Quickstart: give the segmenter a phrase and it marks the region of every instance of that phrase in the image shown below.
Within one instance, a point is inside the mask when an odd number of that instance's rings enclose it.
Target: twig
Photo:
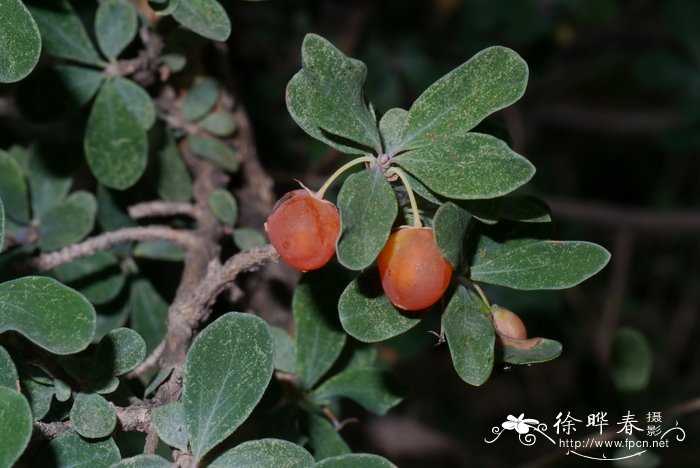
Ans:
[[[130,379],[137,378],[141,376],[147,372],[157,364],[164,350],[165,346],[165,340],[163,340],[151,353],[145,360],[134,369],[127,374],[126,373],[126,378]]]
[[[125,228],[108,232],[89,238],[82,242],[68,246],[55,252],[44,253],[28,261],[26,265],[28,268],[45,271],[70,262],[79,258],[86,256],[108,249],[113,246],[127,241],[160,240],[171,242],[181,246],[188,250],[198,250],[201,244],[197,237],[190,231],[178,230],[165,226],[155,226]]]
[[[45,423],[37,420],[33,425],[32,441],[37,441],[50,440],[60,435],[72,427],[72,423],[69,421],[60,421],[49,423]]]
[[[180,203],[161,201],[153,201],[135,204],[129,207],[128,212],[129,216],[135,219],[150,217],[161,217],[183,215],[195,218],[197,215],[194,205],[187,203]]]

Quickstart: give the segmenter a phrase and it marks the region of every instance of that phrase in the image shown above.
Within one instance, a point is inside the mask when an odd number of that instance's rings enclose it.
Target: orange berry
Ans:
[[[527,339],[527,330],[522,320],[516,314],[509,310],[501,307],[494,304],[491,308],[491,312],[493,319],[494,325],[498,333],[507,337],[520,340],[523,340]]]
[[[395,306],[401,309],[414,311],[427,308],[435,303],[442,297],[450,282],[452,274],[452,268],[440,253],[436,244],[433,230],[429,228],[405,227],[392,233],[378,258],[378,266],[383,289],[390,300]]]
[[[318,199],[305,190],[299,189],[286,194],[278,201],[269,217],[265,226],[272,244],[285,262],[298,270],[307,271],[321,268],[333,257],[340,232],[340,218],[338,210],[333,203]]]

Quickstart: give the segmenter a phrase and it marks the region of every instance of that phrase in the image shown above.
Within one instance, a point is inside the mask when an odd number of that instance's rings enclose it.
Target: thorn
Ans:
[[[438,341],[437,342],[434,346],[438,346],[446,341],[445,336],[444,328],[441,324],[441,328],[439,333],[431,330],[428,331],[428,333],[432,334],[437,337]]]

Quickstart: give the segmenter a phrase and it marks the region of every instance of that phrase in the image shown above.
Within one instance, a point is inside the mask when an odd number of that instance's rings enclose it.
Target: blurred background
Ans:
[[[534,163],[538,171],[527,190],[550,203],[558,238],[591,240],[608,248],[614,258],[602,273],[577,288],[561,292],[517,292],[493,288],[486,290],[492,301],[516,311],[525,320],[530,335],[560,340],[565,347],[561,357],[550,363],[501,372],[480,388],[469,387],[454,373],[446,345],[437,346],[428,331],[440,326],[429,322],[384,347],[382,354],[414,392],[410,398],[384,418],[376,418],[351,405],[345,415],[359,415],[360,423],[347,425],[342,432],[355,451],[378,451],[402,467],[469,466],[587,466],[598,463],[571,455],[542,438],[530,448],[519,443],[515,433],[506,433],[491,445],[483,442],[508,416],[524,414],[552,426],[559,411],[581,420],[571,438],[595,434],[599,429],[585,426],[587,415],[605,411],[613,433],[622,427],[616,424],[630,410],[644,430],[648,412],[662,412],[664,429],[677,423],[686,430],[687,440],[616,464],[620,466],[697,466],[700,429],[700,336],[697,317],[700,306],[700,211],[700,2],[692,0],[653,1],[575,0],[425,0],[341,1],[273,0],[260,2],[228,2],[234,29],[228,46],[240,96],[252,118],[259,155],[281,194],[294,186],[293,177],[315,188],[346,158],[303,133],[286,113],[283,96],[285,84],[300,67],[300,48],[304,33],[313,32],[328,38],[346,54],[368,64],[367,95],[381,113],[393,107],[407,107],[428,85],[487,46],[498,44],[515,49],[530,65],[530,80],[525,97],[514,106],[491,117],[476,130],[497,135]],[[281,284],[295,284],[295,274],[280,266],[275,273]]]

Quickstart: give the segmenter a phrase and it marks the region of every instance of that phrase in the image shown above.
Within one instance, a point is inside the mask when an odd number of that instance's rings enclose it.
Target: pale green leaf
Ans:
[[[255,316],[237,313],[227,313],[205,328],[194,340],[185,360],[182,397],[192,453],[195,460],[199,460],[216,445],[230,435],[250,414],[261,398],[272,376],[274,351],[271,334],[265,322]]]
[[[313,468],[356,468],[360,467],[365,468],[396,468],[396,466],[384,458],[377,455],[357,453],[353,453],[329,458],[323,460],[315,464]]]
[[[192,196],[192,179],[183,160],[171,131],[166,131],[163,143],[157,152],[158,171],[157,176],[157,187],[158,195],[165,200],[179,202],[186,202],[190,200]]]
[[[6,215],[18,223],[24,224],[29,222],[29,205],[27,184],[21,166],[5,152],[0,150],[0,197],[3,202]]]
[[[231,25],[229,17],[223,7],[215,0],[191,0],[179,2],[172,15],[180,24],[206,38],[218,41],[225,41],[229,37],[231,30]]]
[[[41,33],[43,50],[48,54],[91,65],[104,66],[105,64],[93,46],[83,25],[70,4],[67,0],[44,0],[28,6],[30,11],[36,22]]]
[[[461,135],[470,130],[491,113],[508,106],[519,99],[524,93],[528,77],[527,63],[516,53],[504,47],[496,46],[485,49],[431,85],[413,104],[409,110],[401,135],[400,150],[433,146],[435,139],[443,138],[443,134]]]
[[[73,430],[68,430],[48,443],[35,457],[31,466],[39,468],[48,467],[95,468],[106,468],[120,460],[121,456],[118,448],[113,439],[109,438],[93,441],[88,441],[82,438]]]
[[[200,119],[213,109],[219,98],[220,92],[220,88],[217,82],[213,79],[209,78],[205,78],[197,82],[189,91],[184,101],[182,111],[184,118],[189,121],[194,121]]]
[[[155,408],[153,412],[153,423],[160,439],[167,444],[182,451],[188,451],[188,436],[187,432],[184,408],[182,403],[178,402],[168,404]]]
[[[328,371],[340,354],[347,338],[338,321],[337,310],[337,302],[344,285],[344,275],[338,270],[330,266],[323,269],[306,273],[295,290],[292,302],[295,326],[296,362],[296,370],[302,388],[311,388],[324,373]]]
[[[502,352],[501,360],[510,364],[525,365],[540,363],[552,360],[559,356],[562,351],[562,344],[557,341],[543,338],[534,338],[522,340],[518,340],[503,336],[498,336],[501,342]]]
[[[0,198],[0,251],[1,253],[4,245],[5,231],[5,217],[4,208],[1,196]]]
[[[171,468],[173,463],[160,456],[153,454],[143,454],[123,459],[116,463],[112,464],[109,468]]]
[[[19,0],[7,0],[0,3],[0,17],[3,23],[0,29],[0,82],[5,83],[15,82],[24,78],[33,70],[37,63],[41,52],[41,37],[36,23],[24,4]]]
[[[272,335],[275,349],[274,362],[274,368],[278,370],[292,374],[296,373],[296,352],[294,339],[282,328],[271,326],[270,328]]]
[[[54,378],[54,391],[57,401],[64,402],[69,400],[72,395],[72,389],[69,384],[62,380],[58,378]]]
[[[338,307],[341,324],[347,333],[360,341],[372,343],[385,340],[403,333],[417,325],[423,316],[419,314],[407,314],[396,309],[383,292],[377,269],[372,269],[362,274],[348,285],[342,294],[338,303]]]
[[[643,390],[648,384],[652,373],[653,359],[652,351],[644,335],[632,328],[621,328],[616,334],[613,343],[611,353],[611,369],[612,379],[615,385],[619,390],[628,392]]]
[[[264,235],[259,230],[247,227],[244,227],[233,230],[233,239],[236,246],[241,250],[246,250],[266,244],[266,240]]]
[[[406,110],[399,108],[392,108],[383,115],[379,123],[379,130],[382,140],[385,154],[392,154],[392,151],[400,145],[400,135],[408,112]]]
[[[233,115],[227,112],[221,111],[217,111],[206,116],[199,124],[204,130],[213,135],[223,137],[231,135],[234,132],[236,125]]]
[[[0,346],[0,386],[7,387],[13,389],[17,389],[18,375],[17,370],[9,354],[4,347]]]
[[[94,304],[104,304],[112,300],[118,295],[125,283],[126,277],[121,271],[118,258],[113,254],[106,252],[99,252],[90,256],[80,258],[69,263],[56,268],[56,274],[59,280],[76,289]]]
[[[361,270],[371,265],[377,257],[388,239],[393,224],[398,212],[397,200],[393,190],[381,171],[377,169],[368,169],[352,175],[347,178],[339,193],[337,203],[341,218],[341,234],[337,244],[337,255],[341,264],[350,269]]]
[[[173,366],[167,366],[167,367],[160,369],[156,375],[153,379],[144,390],[144,398],[148,397],[156,391],[158,387],[168,379],[171,374],[173,370]]]
[[[2,386],[0,386],[0,419],[2,423],[0,427],[0,466],[7,467],[13,466],[24,450],[29,442],[32,432],[32,414],[28,402],[20,393],[13,389]]]
[[[245,442],[225,452],[212,461],[209,468],[247,468],[251,467],[260,468],[310,468],[314,463],[313,457],[303,448],[291,442],[278,439],[262,439]]]
[[[366,66],[360,61],[347,57],[324,38],[313,34],[307,34],[302,45],[302,69],[292,78],[287,86],[286,95],[287,108],[298,125],[311,136],[345,153],[364,154],[371,148],[381,153],[381,143],[375,120],[365,103],[362,89],[367,73]]]
[[[326,404],[340,397],[350,398],[368,410],[379,415],[384,415],[390,409],[402,401],[408,393],[407,388],[389,372],[371,368],[363,368],[344,371],[330,378],[313,391],[311,396],[312,400],[320,404]]]
[[[192,151],[197,155],[210,161],[219,167],[229,172],[237,172],[240,163],[238,157],[232,147],[215,138],[192,135],[187,138]]]
[[[129,103],[125,101],[112,80],[104,83],[94,103],[87,125],[84,146],[87,162],[96,178],[107,187],[123,190],[134,184],[141,176],[146,168],[147,158],[147,139],[141,123],[133,114]]]
[[[466,242],[471,224],[471,216],[467,211],[452,203],[447,202],[440,207],[435,214],[433,221],[433,226],[436,243],[441,254],[450,264],[456,271],[462,271],[465,266],[466,260]]]
[[[80,241],[93,230],[97,208],[96,198],[91,193],[84,191],[79,191],[73,193],[62,202],[51,207],[42,216],[39,227],[39,244],[44,251],[57,250]]]
[[[36,277],[28,276],[0,284],[0,333],[9,330],[15,330],[36,344],[55,354],[71,354],[85,349],[91,341],[95,331],[95,312],[93,306],[77,292],[53,279],[45,277]]]
[[[480,305],[482,301],[471,291],[460,285],[455,292],[446,309],[442,322],[454,367],[460,377],[466,382],[472,385],[481,385],[486,382],[491,374],[494,365],[495,331],[492,323],[481,311]]]
[[[238,215],[238,206],[236,201],[232,194],[228,190],[222,189],[216,189],[210,196],[208,200],[208,206],[217,218],[222,222],[231,226],[235,225]]]
[[[114,89],[120,96],[123,102],[126,104],[134,118],[138,121],[144,130],[150,129],[156,121],[156,112],[151,98],[147,91],[133,81],[125,78],[117,77],[111,82]]]
[[[95,32],[98,44],[105,56],[111,60],[115,60],[117,57],[136,36],[138,24],[136,8],[127,0],[105,0],[99,3],[95,18]]]
[[[446,133],[433,137],[433,143],[399,154],[393,161],[412,174],[434,192],[449,198],[462,199],[484,199],[498,197],[511,192],[529,181],[535,173],[535,168],[528,160],[514,152],[502,141],[492,136],[478,133],[450,134]]]
[[[73,406],[70,412],[70,418],[73,428],[82,436],[89,439],[102,438],[110,435],[116,426],[116,413],[110,404],[100,395],[93,393],[81,393],[76,394]]]
[[[147,279],[141,277],[133,280],[130,288],[131,326],[144,340],[146,347],[146,353],[149,354],[157,347],[164,338],[167,330],[167,323],[168,303],[164,300]]]

